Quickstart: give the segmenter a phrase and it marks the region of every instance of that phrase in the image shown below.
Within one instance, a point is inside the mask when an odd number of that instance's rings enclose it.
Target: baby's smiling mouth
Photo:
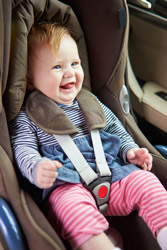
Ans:
[[[60,88],[64,89],[68,89],[66,90],[73,88],[73,87],[75,83],[74,82],[70,82],[70,83],[65,84],[61,86],[60,87]]]

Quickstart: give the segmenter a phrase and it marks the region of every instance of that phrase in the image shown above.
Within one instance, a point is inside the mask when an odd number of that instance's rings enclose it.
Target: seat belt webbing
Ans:
[[[54,135],[57,141],[64,151],[69,158],[80,175],[84,182],[88,185],[92,182],[98,178],[98,176],[94,171],[89,165],[84,157],[70,136],[66,134],[67,135]],[[100,136],[99,131],[100,130],[96,129],[91,131],[91,134],[92,140],[95,156],[97,167],[101,177],[106,176],[111,176],[111,172],[107,164],[104,153]]]
[[[97,175],[89,165],[74,142],[70,136],[66,134],[67,135],[54,135],[55,138],[73,164],[76,169],[83,180],[88,186],[91,182],[92,182],[97,179]]]
[[[94,150],[96,162],[96,164],[101,176],[111,176],[111,172],[106,161],[106,160],[102,144],[99,131],[98,129],[95,129],[91,131],[91,136]]]

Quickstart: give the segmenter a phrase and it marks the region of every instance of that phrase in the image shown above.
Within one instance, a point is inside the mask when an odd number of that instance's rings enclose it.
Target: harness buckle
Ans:
[[[107,210],[108,206],[109,194],[110,193],[111,177],[101,177],[98,173],[98,179],[94,180],[93,182],[88,185],[84,184],[85,187],[92,193],[94,197],[99,210],[102,214],[105,214]]]

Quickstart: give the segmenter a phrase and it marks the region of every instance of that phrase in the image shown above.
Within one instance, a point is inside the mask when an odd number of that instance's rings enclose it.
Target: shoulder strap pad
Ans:
[[[63,111],[56,103],[40,92],[40,91],[36,90],[31,94],[27,100],[26,105],[26,109],[27,113],[30,118],[36,125],[47,133],[52,134],[67,134],[74,135],[79,132],[77,128],[76,128],[68,117]],[[105,116],[101,107],[99,103],[96,99],[90,92],[82,89],[76,98],[85,118],[88,127],[90,131],[95,128],[102,129],[106,126],[106,122]]]
[[[82,111],[88,127],[89,129],[89,131],[96,129],[102,130],[106,125],[106,119],[103,111],[98,101],[94,95],[90,92],[84,89],[82,89],[79,93],[76,98]]]

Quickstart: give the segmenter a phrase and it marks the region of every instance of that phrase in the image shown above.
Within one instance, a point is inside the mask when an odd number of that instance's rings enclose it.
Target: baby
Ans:
[[[152,157],[146,148],[139,148],[138,146],[124,128],[116,116],[102,103],[93,94],[88,94],[85,101],[89,103],[90,97],[94,99],[100,107],[106,118],[106,124],[100,134],[107,163],[112,173],[111,184],[108,203],[108,208],[104,216],[98,209],[96,202],[92,194],[84,185],[77,171],[53,135],[47,133],[31,120],[24,106],[10,126],[11,130],[11,138],[13,150],[17,164],[22,174],[35,186],[43,191],[43,197],[47,205],[47,215],[54,228],[58,231],[62,238],[68,241],[72,248],[84,250],[93,249],[99,250],[106,249],[106,250],[117,249],[109,239],[105,233],[109,226],[105,216],[120,216],[127,215],[137,208],[139,213],[157,239],[160,246],[163,250],[167,250],[167,195],[166,191],[157,178],[150,172],[152,165]],[[60,25],[52,24],[39,24],[31,30],[28,40],[28,58],[27,89],[40,91],[45,97],[57,104],[59,109],[66,114],[74,126],[78,128],[78,134],[73,136],[73,140],[93,169],[96,164],[94,158],[94,154],[89,130],[79,97],[82,87],[84,76],[76,42],[67,28]]]

